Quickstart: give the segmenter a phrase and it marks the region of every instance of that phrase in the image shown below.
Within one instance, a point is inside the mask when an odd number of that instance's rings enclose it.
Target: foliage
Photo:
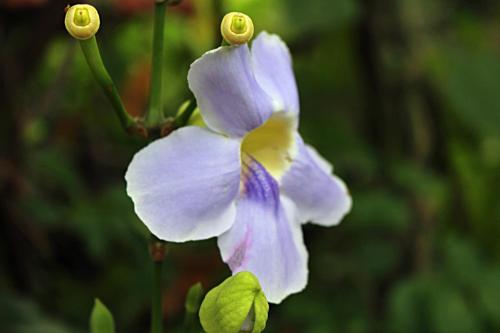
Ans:
[[[97,298],[96,300],[91,314],[90,321],[90,333],[115,333],[115,327],[113,318],[111,312],[107,309],[105,305],[101,303]]]
[[[306,290],[271,308],[266,332],[308,333],[363,332],[500,332],[500,200],[497,192],[500,181],[500,50],[498,46],[500,7],[496,1],[404,0],[354,1],[225,0],[222,9],[243,11],[252,16],[256,31],[265,30],[282,34],[291,48],[301,97],[301,134],[335,165],[336,172],[348,183],[354,200],[353,211],[339,227],[326,229],[308,224],[304,233],[310,254],[310,281]],[[28,7],[10,0],[8,8],[0,6],[0,25],[3,35],[0,141],[0,327],[7,332],[87,332],[89,314],[96,295],[112,308],[119,332],[144,332],[148,331],[150,275],[146,230],[136,218],[125,192],[124,171],[142,142],[124,135],[105,99],[91,77],[80,51],[63,30],[63,1],[47,1]],[[103,25],[98,35],[104,59],[131,113],[140,114],[146,105],[153,14],[148,6],[124,10],[117,0],[100,6]],[[166,38],[165,99],[171,116],[186,99],[186,76],[189,64],[203,52],[220,44],[217,32],[218,0],[184,0],[182,6],[168,12]],[[229,275],[219,256],[214,239],[202,243],[172,244],[166,262],[166,323],[169,332],[182,325],[186,290],[199,280],[208,291]]]

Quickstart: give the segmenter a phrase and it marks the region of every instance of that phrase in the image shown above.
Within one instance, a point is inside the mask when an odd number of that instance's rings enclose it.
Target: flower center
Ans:
[[[90,16],[87,8],[78,8],[75,13],[73,21],[75,25],[82,27],[87,26],[89,23],[90,25]]]
[[[282,112],[277,112],[272,115],[263,125],[250,132],[244,137],[241,150],[242,155],[247,154],[259,162],[271,175],[278,182],[291,165],[292,161],[296,154],[296,147],[294,134],[295,132],[295,119]]]
[[[246,28],[246,22],[245,18],[241,15],[237,15],[233,16],[230,28],[231,28],[231,31],[237,34],[241,34],[245,32]]]

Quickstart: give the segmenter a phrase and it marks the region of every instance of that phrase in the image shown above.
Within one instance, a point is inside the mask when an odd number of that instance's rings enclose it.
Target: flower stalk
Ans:
[[[97,37],[93,36],[91,38],[84,40],[79,40],[80,45],[88,65],[94,77],[100,86],[104,93],[111,103],[124,129],[130,132],[138,133],[142,136],[145,136],[145,131],[141,127],[134,119],[134,118],[127,113],[117,89],[102,60],[96,38]]]
[[[147,131],[143,125],[132,117],[127,113],[117,89],[103,62],[99,49],[95,35],[98,31],[100,26],[100,18],[98,12],[95,7],[85,4],[80,4],[66,7],[65,26],[68,32],[71,36],[79,41],[82,50],[87,63],[93,75],[113,107],[114,110],[118,117],[123,128],[130,133],[139,135],[143,137],[147,137]]]
[[[150,93],[149,107],[147,111],[145,119],[147,126],[154,127],[158,126],[164,121],[163,110],[163,74],[164,52],[164,32],[167,1],[156,1],[155,4],[153,46]]]
[[[152,307],[151,316],[151,333],[163,333],[163,304],[162,300],[163,288],[163,264],[166,253],[166,243],[157,238],[153,235],[151,235],[150,254],[153,265]]]

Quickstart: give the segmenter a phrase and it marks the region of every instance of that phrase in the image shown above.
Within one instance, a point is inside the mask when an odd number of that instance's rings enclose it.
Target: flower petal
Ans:
[[[136,154],[130,164],[125,177],[127,182],[127,192],[134,202],[136,213],[154,235],[164,240],[176,242],[204,239],[220,235],[232,225],[236,213],[235,202],[239,189],[241,167],[240,162],[240,142],[198,127],[185,127],[174,132],[168,137],[155,141]]]
[[[291,55],[285,43],[276,35],[272,35],[262,31],[252,44],[252,58],[254,66],[254,71],[258,82],[272,98],[275,106],[275,111],[285,111],[295,113],[299,113],[299,101],[298,92],[292,65]]]
[[[280,198],[278,184],[258,162],[252,161],[246,165],[244,184],[244,191],[237,204],[237,213],[236,220],[232,228],[218,238],[218,244],[223,259],[230,267],[234,274],[241,271],[249,271],[256,275],[268,300],[273,303],[279,303],[288,295],[301,291],[307,285],[307,263],[308,255],[303,240],[300,224],[295,222],[295,208],[292,202],[286,198]]]
[[[246,44],[241,46],[222,47],[206,53],[192,64],[188,76],[188,83],[197,100],[202,115],[209,128],[219,132],[240,137],[264,123],[272,114],[273,106],[270,98],[256,81],[253,71],[249,49]]]
[[[333,173],[333,166],[330,162],[323,158],[315,148],[307,144],[305,144],[306,149],[308,153],[308,154],[314,161],[325,173],[329,174]]]
[[[300,137],[297,136],[298,155],[293,162],[291,167],[282,179],[282,190],[284,194],[291,199],[296,205],[300,221],[304,223],[310,221],[317,224],[325,226],[337,225],[350,210],[352,205],[352,201],[344,182],[336,176],[331,174],[332,169],[331,165],[327,162],[313,150],[305,145]]]

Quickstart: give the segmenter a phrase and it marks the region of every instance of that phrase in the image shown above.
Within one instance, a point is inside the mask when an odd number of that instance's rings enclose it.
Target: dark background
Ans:
[[[165,96],[171,114],[188,96],[186,76],[190,62],[218,44],[218,17],[228,10],[237,10],[252,15],[257,31],[266,30],[280,34],[292,49],[301,99],[301,134],[335,165],[335,170],[347,183],[355,200],[352,212],[339,227],[329,228],[306,225],[305,238],[310,254],[310,281],[306,290],[271,308],[267,332],[297,333],[364,332],[500,332],[500,3],[495,0],[460,1],[444,0],[234,0],[228,1],[188,0],[167,14]],[[107,101],[92,78],[76,42],[63,29],[65,1],[33,0],[3,0],[0,5],[0,331],[8,333],[39,332],[85,332],[94,297],[99,297],[114,313],[118,332],[148,332],[151,270],[147,249],[148,235],[125,192],[124,172],[132,156],[145,142],[125,136]],[[140,115],[147,101],[152,33],[152,0],[95,1],[102,17],[98,38],[103,56],[131,114]],[[182,322],[184,297],[188,286],[200,280],[208,290],[230,274],[220,260],[215,240],[170,245],[166,266],[165,315],[168,333]]]

